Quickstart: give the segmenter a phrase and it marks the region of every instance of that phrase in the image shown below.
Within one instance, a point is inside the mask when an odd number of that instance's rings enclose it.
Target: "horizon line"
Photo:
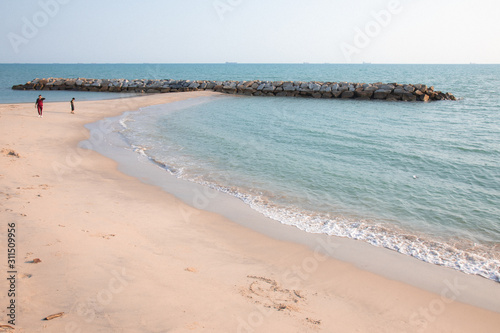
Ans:
[[[187,62],[182,63],[176,62],[168,63],[146,62],[142,63],[130,62],[119,62],[115,63],[109,62],[90,62],[86,63],[80,62],[26,62],[0,62],[1,65],[241,65],[314,65],[500,65],[500,63],[477,63],[473,62],[465,63],[377,63],[369,62],[347,63],[309,62],[271,63],[259,62],[255,63],[247,62]]]

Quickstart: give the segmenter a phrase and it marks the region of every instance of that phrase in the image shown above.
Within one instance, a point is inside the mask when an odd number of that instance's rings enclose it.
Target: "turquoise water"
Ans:
[[[460,100],[429,103],[281,98],[223,96],[179,111],[170,105],[150,107],[123,116],[121,132],[129,144],[167,167],[170,172],[181,178],[201,183],[239,197],[253,208],[272,218],[306,231],[359,239],[434,263],[500,281],[500,65],[252,65],[43,65],[44,72],[38,72],[32,67],[25,68],[25,75],[9,81],[10,85],[45,76],[136,78],[296,80],[421,83],[434,86],[438,90],[453,92]],[[6,102],[4,80],[2,75],[0,98]],[[13,99],[20,99],[33,92],[21,92]],[[89,99],[106,94],[86,93]]]

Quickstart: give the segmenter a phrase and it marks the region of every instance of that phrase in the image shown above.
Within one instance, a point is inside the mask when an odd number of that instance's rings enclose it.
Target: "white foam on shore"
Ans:
[[[184,161],[166,160],[148,155],[148,147],[140,146],[131,146],[131,149],[179,179],[187,180],[230,195],[239,199],[254,210],[269,218],[286,225],[290,225],[309,233],[323,234],[361,240],[375,246],[389,249],[418,259],[426,262],[458,270],[468,274],[475,274],[500,283],[500,261],[498,248],[475,244],[464,240],[459,240],[454,244],[446,240],[406,230],[398,229],[394,225],[378,221],[364,220],[338,215],[333,212],[329,214],[307,211],[294,206],[278,205],[263,194],[259,195],[251,194],[243,188],[230,188],[217,183],[217,181],[207,181],[201,171],[194,175],[191,166],[182,165]],[[132,118],[126,115],[118,119],[123,131],[130,131],[127,124]]]
[[[177,170],[164,163],[147,156],[151,161],[164,168],[178,178],[190,181],[230,195],[238,198],[250,207],[267,217],[286,225],[290,225],[309,233],[318,233],[364,241],[372,245],[392,250],[418,259],[426,262],[458,270],[467,274],[478,275],[496,282],[500,282],[500,262],[491,248],[462,240],[453,245],[441,239],[434,239],[428,235],[419,235],[402,230],[392,225],[386,225],[372,221],[362,220],[356,220],[342,216],[333,216],[304,210],[294,207],[286,207],[277,205],[266,198],[253,196],[238,189],[225,187],[220,185],[202,180],[200,176],[192,177],[181,171],[174,172],[170,170]]]

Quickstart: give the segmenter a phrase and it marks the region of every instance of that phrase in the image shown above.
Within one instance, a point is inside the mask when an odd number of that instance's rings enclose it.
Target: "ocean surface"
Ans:
[[[210,98],[181,109],[171,105],[155,106],[124,114],[119,120],[117,128],[128,146],[163,166],[165,171],[183,179],[203,184],[238,197],[254,209],[271,218],[311,233],[322,233],[363,240],[376,246],[385,247],[436,264],[479,275],[500,282],[500,65],[394,65],[272,64],[203,64],[145,65],[0,65],[0,103],[34,102],[38,92],[11,91],[10,86],[41,77],[58,77],[241,80],[278,80],[423,83],[454,95],[460,100],[426,103],[229,96]],[[64,101],[76,94],[78,100],[121,97],[121,94],[62,92],[43,92],[48,101]]]

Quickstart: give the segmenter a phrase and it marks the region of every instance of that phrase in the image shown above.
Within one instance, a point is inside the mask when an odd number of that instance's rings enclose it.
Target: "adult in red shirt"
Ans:
[[[43,113],[42,115],[43,109],[43,100],[45,100],[46,99],[41,97],[43,96],[39,95],[38,98],[35,103],[35,107],[36,107],[38,111],[38,115],[39,117],[43,117]]]

